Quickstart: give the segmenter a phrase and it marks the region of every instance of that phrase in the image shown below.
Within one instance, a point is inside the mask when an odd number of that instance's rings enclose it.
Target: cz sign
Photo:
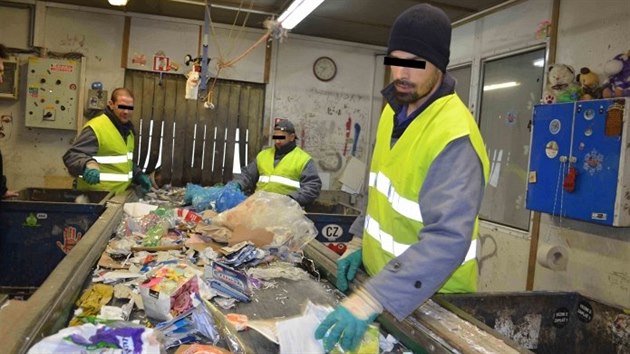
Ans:
[[[343,236],[343,230],[341,226],[337,224],[328,224],[323,227],[321,231],[322,231],[322,236],[331,241],[334,241],[338,239]]]

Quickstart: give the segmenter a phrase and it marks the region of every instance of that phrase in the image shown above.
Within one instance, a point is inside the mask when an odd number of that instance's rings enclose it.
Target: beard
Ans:
[[[419,86],[412,82],[407,80],[401,79],[394,80],[393,83],[396,89],[395,94],[396,101],[400,104],[407,104],[416,102],[428,96],[437,83],[440,78],[439,74],[435,72],[425,81]],[[401,86],[405,88],[413,89],[408,92],[402,92],[398,91],[398,86]]]

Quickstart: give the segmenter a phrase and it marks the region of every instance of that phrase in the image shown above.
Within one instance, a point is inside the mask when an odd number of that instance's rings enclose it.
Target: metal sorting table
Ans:
[[[584,298],[578,297],[575,304],[559,301],[556,293],[528,293],[502,294],[437,295],[425,303],[403,321],[398,321],[387,311],[377,318],[383,330],[393,335],[414,352],[429,353],[532,353],[517,343],[519,338],[509,338],[496,330],[498,303],[509,307],[517,307],[526,300],[542,296],[548,300],[537,302],[544,303],[560,304],[572,310],[579,307]],[[9,300],[0,296],[0,339],[4,353],[23,353],[40,339],[66,327],[76,300],[89,281],[94,267],[123,217],[122,204],[137,200],[132,191],[109,199],[104,213],[96,220],[82,239],[62,261],[33,295],[26,301]],[[310,279],[301,281],[279,280],[279,287],[255,291],[252,303],[238,303],[234,309],[221,311],[246,314],[250,319],[270,319],[276,317],[289,317],[301,313],[306,297],[315,303],[335,305],[339,294],[326,282]],[[320,242],[312,242],[305,247],[305,256],[313,260],[324,278],[331,283],[335,282],[335,261],[339,256]],[[588,353],[581,349],[608,348],[605,335],[611,331],[602,331],[602,341],[593,341],[589,345],[557,346],[546,344],[540,341],[537,353],[551,353],[563,347],[567,353]],[[255,331],[250,329],[239,333],[244,342],[254,348],[254,352],[277,352],[279,347]],[[611,319],[620,318],[616,310],[591,301],[593,316],[591,323],[606,327]],[[574,324],[570,323],[566,329],[577,328],[574,336],[558,336],[564,344],[577,336],[588,337],[589,332],[584,329],[585,324]],[[613,344],[622,351],[630,347],[627,337]],[[352,287],[366,281],[366,275],[360,272]],[[541,338],[551,337],[555,328],[540,327],[546,332]],[[530,301],[517,316],[526,316]]]

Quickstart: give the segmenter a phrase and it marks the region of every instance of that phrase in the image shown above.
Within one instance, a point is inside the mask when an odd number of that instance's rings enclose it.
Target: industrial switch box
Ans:
[[[557,216],[571,218],[604,225],[623,227],[630,226],[630,133],[629,121],[630,98],[616,98],[543,105],[535,105],[533,113],[533,120],[526,206],[528,209],[547,213]]]
[[[73,60],[43,58],[29,57],[27,80],[27,88],[25,117],[25,126],[30,127],[76,130],[77,123],[81,72],[81,62]]]

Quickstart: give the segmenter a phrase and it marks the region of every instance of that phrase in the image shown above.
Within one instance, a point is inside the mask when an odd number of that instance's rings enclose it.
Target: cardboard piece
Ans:
[[[186,344],[179,346],[175,353],[176,354],[229,354],[230,352],[222,348],[207,344],[202,344],[197,343],[193,344]]]
[[[239,243],[243,241],[251,241],[256,247],[261,248],[272,243],[274,234],[271,232],[261,228],[251,229],[242,224],[236,226],[232,232],[232,234],[228,241],[228,245],[232,246]]]
[[[98,262],[98,266],[102,268],[113,269],[128,269],[130,264],[128,263],[124,265],[120,262],[116,261],[113,259],[111,257],[107,252],[103,252]]]
[[[346,165],[341,175],[338,180],[343,184],[342,189],[349,192],[353,192],[358,193],[362,188],[364,183],[364,179],[366,171],[366,166],[364,162],[352,156],[347,160]]]
[[[186,246],[189,248],[199,252],[203,252],[206,248],[210,247],[216,252],[220,253],[220,249],[226,245],[214,242],[208,242],[206,243],[197,243],[187,244]]]
[[[232,233],[230,229],[224,226],[214,225],[207,225],[200,222],[194,229],[195,232],[200,234],[204,239],[210,238],[215,241],[220,243],[227,242],[232,235],[230,234]]]

